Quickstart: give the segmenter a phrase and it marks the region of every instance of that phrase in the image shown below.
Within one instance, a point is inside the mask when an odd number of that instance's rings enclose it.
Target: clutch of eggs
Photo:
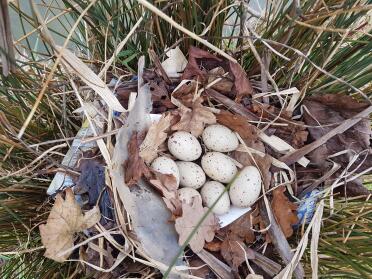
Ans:
[[[192,203],[193,198],[201,198],[205,207],[213,207],[212,210],[216,215],[222,215],[229,211],[231,202],[234,206],[241,207],[251,207],[260,195],[262,179],[259,170],[253,166],[247,166],[239,171],[234,162],[226,153],[236,150],[239,144],[237,136],[229,128],[219,124],[215,124],[205,128],[201,137],[206,150],[204,156],[202,146],[199,140],[189,132],[183,131],[178,131],[172,134],[168,139],[168,149],[171,155],[178,160],[175,161],[165,156],[161,156],[155,159],[151,165],[153,169],[161,173],[174,175],[181,188],[177,191],[179,199],[187,203]],[[225,185],[230,185],[229,190],[227,190]]]

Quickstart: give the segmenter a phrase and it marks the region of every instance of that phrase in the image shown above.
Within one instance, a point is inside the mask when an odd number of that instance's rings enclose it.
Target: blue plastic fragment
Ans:
[[[310,222],[314,214],[316,206],[320,191],[318,190],[313,190],[313,191],[306,194],[300,202],[300,203],[297,209],[297,213],[298,221],[296,225],[294,226],[298,226],[304,223],[307,224]]]

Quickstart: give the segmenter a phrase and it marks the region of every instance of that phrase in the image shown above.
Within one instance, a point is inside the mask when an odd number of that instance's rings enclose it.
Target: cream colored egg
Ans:
[[[178,167],[179,171],[180,179],[180,185],[184,187],[190,187],[196,189],[200,188],[204,184],[206,180],[206,176],[203,170],[200,166],[195,163],[191,162],[177,161],[176,163]]]
[[[211,208],[216,200],[221,196],[221,197],[212,209],[212,212],[218,215],[220,215],[224,214],[228,212],[230,208],[230,201],[229,196],[227,191],[225,191],[225,187],[222,183],[215,181],[210,181],[205,183],[201,190],[201,195],[204,205],[210,208]]]
[[[230,198],[233,205],[240,207],[247,207],[252,206],[257,199],[260,195],[261,189],[261,176],[259,171],[256,167],[252,166],[244,167],[231,184],[229,192]]]
[[[216,125],[211,125],[206,128],[203,132],[202,137],[204,143],[207,148],[214,151],[223,152],[229,152],[234,150],[238,148],[239,142],[237,136],[230,129],[223,125],[215,124]]]
[[[233,160],[228,156],[222,153],[218,152],[208,152],[202,157],[201,162],[202,167],[204,171],[208,176],[214,180],[224,183],[229,183],[234,177],[237,173],[237,168]]]
[[[152,162],[151,166],[154,170],[163,174],[169,174],[174,175],[177,181],[177,185],[179,185],[180,178],[179,173],[179,171],[177,165],[173,160],[169,158],[164,156],[161,156],[157,158]]]
[[[192,204],[194,198],[198,198],[201,199],[201,196],[199,192],[193,188],[187,187],[183,187],[185,188],[181,188],[177,191],[178,195],[178,199],[182,202],[189,204]]]
[[[183,131],[179,131],[174,133],[169,137],[168,142],[168,148],[171,154],[178,159],[184,161],[193,161],[199,158],[202,153],[202,149],[200,144],[196,137],[190,133]]]

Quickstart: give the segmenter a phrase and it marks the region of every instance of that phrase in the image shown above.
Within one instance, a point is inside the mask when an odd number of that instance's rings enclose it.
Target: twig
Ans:
[[[315,141],[303,147],[292,153],[282,156],[279,160],[283,162],[288,165],[292,164],[298,160],[318,147],[326,143],[330,139],[336,135],[343,133],[350,128],[356,124],[364,118],[368,117],[372,112],[372,106],[369,106],[364,110],[351,118],[346,120],[338,126],[327,133]]]

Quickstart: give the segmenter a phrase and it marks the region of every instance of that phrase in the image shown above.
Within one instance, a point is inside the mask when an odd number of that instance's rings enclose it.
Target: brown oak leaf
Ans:
[[[151,175],[149,169],[142,158],[140,157],[139,152],[140,148],[139,147],[142,141],[140,135],[136,132],[134,132],[131,137],[128,143],[128,159],[124,162],[125,176],[125,182],[127,186],[134,186],[144,174],[147,178]]]
[[[143,158],[146,163],[149,164],[157,157],[159,147],[166,141],[167,135],[166,131],[170,128],[172,117],[171,113],[166,115],[162,115],[161,119],[157,123],[153,123],[150,127],[148,131],[144,140],[140,146],[139,156]]]
[[[99,221],[101,217],[101,215],[98,207],[96,206],[92,209],[84,214],[83,214],[79,205],[76,201],[72,191],[69,187],[65,192],[65,198],[64,200],[61,193],[57,194],[55,202],[49,215],[46,223],[39,226],[40,233],[42,242],[46,249],[44,256],[59,262],[63,262],[69,257],[72,252],[62,253],[68,249],[74,246],[74,234],[91,227]]]
[[[273,198],[271,202],[272,210],[273,208],[273,213],[284,234],[287,238],[293,235],[293,231],[292,225],[298,223],[298,218],[296,213],[297,205],[291,202],[284,193],[286,190],[285,186],[281,186],[273,190]]]
[[[216,231],[218,227],[218,221],[213,213],[208,214],[200,226],[197,228],[198,223],[208,210],[208,208],[202,206],[202,200],[198,198],[194,198],[192,205],[186,203],[182,203],[182,217],[177,218],[175,222],[175,228],[179,235],[179,244],[183,245],[189,236],[193,231],[196,227],[196,230],[189,243],[192,251],[196,253],[201,251],[204,247],[205,241],[209,242],[213,240]]]
[[[206,107],[202,105],[203,99],[200,97],[193,102],[192,109],[190,109],[183,107],[180,108],[181,118],[179,122],[172,126],[172,130],[176,131],[180,130],[189,132],[196,137],[200,136],[202,133],[206,124],[216,124],[216,117],[213,112]]]

